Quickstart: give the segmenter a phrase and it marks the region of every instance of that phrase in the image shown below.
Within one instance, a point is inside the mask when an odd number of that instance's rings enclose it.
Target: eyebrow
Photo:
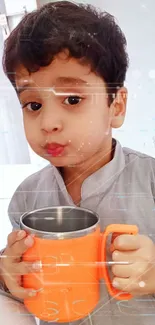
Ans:
[[[58,77],[55,81],[55,85],[53,87],[57,85],[58,86],[79,86],[85,85],[90,86],[90,84],[86,81],[80,78],[66,77]],[[18,96],[22,95],[20,94],[27,90],[35,90],[39,87],[32,87],[32,82],[24,82],[24,84],[16,87],[16,89]]]
[[[31,84],[29,83],[25,83],[23,84],[25,85],[19,86],[16,87],[16,91],[18,95],[19,97],[21,93],[27,90],[32,89]]]

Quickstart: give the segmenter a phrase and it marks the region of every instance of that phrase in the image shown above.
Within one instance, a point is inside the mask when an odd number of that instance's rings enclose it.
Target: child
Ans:
[[[46,206],[61,205],[80,206],[94,211],[100,215],[102,232],[108,224],[117,223],[136,224],[140,230],[138,235],[122,235],[116,238],[113,244],[113,252],[111,257],[113,261],[129,261],[130,265],[116,265],[112,266],[113,286],[132,295],[133,299],[126,301],[119,301],[109,296],[103,280],[101,284],[101,294],[99,303],[93,312],[84,319],[75,322],[75,324],[110,325],[140,325],[144,324],[153,325],[155,321],[155,302],[154,298],[155,288],[154,268],[155,248],[151,235],[154,231],[154,185],[155,163],[154,158],[127,148],[122,148],[120,143],[112,137],[112,128],[118,128],[122,126],[126,114],[127,90],[124,85],[128,63],[128,56],[126,52],[126,41],[122,32],[111,15],[105,12],[98,12],[93,7],[86,5],[78,5],[64,1],[50,3],[31,13],[27,14],[6,40],[3,61],[4,71],[15,88],[22,108],[25,132],[28,143],[38,155],[48,160],[50,164],[40,171],[27,178],[18,188],[14,194],[9,206],[9,216],[14,230],[8,237],[8,245],[1,254],[8,258],[1,258],[1,282],[2,292],[9,297],[23,299],[29,295],[38,294],[32,289],[26,290],[21,287],[21,276],[37,268],[37,260],[32,265],[21,262],[21,256],[33,242],[33,238],[24,232],[19,232],[19,218],[25,212]]]

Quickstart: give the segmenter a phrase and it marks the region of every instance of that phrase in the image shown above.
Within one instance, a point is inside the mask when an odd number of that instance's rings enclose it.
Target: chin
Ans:
[[[83,162],[81,161],[80,161],[79,157],[51,157],[50,159],[50,156],[48,160],[53,166],[58,167],[75,167],[80,164]]]

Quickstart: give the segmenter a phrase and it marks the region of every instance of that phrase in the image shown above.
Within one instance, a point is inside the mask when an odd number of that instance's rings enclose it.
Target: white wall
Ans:
[[[0,165],[0,249],[5,246],[8,233],[11,232],[11,225],[7,215],[7,210],[11,197],[13,193],[17,187],[26,177],[40,169],[41,169],[41,165],[28,164],[26,165]]]
[[[121,129],[114,132],[114,134],[121,142],[123,146],[130,147],[139,151],[142,151],[155,157],[155,70],[155,31],[154,24],[155,2],[151,0],[132,0],[128,1],[124,0],[96,0],[88,1],[108,11],[117,17],[118,23],[125,33],[128,41],[128,50],[131,62],[127,77],[126,84],[129,91],[129,95],[126,120],[124,125]],[[6,236],[10,228],[6,212],[8,203],[13,192],[17,185],[27,176],[40,168],[45,162],[34,154],[29,147],[29,149],[31,164],[25,165],[0,166],[0,238],[0,248],[5,244]],[[6,0],[7,6],[11,13],[15,6],[19,9],[26,3],[27,9],[30,4],[34,4],[32,0],[18,1]]]
[[[13,0],[15,1],[11,0],[5,0],[5,4],[7,15],[14,14],[14,13],[23,11],[23,7],[26,6],[27,10],[30,11],[34,10],[36,7],[36,0]]]
[[[20,21],[24,15],[24,11],[30,12],[36,9],[37,8],[37,4],[36,0],[14,0],[16,1],[8,0],[3,0],[5,1],[6,13],[8,17],[8,23],[10,30],[10,31],[14,29]]]
[[[6,1],[2,0],[0,2],[0,13],[2,14],[6,14],[6,11],[5,2]]]

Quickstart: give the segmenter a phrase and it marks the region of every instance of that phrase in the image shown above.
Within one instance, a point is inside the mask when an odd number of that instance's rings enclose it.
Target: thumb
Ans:
[[[26,232],[23,230],[17,230],[12,232],[8,235],[7,239],[7,243],[8,247],[10,247],[17,241],[19,241],[25,237],[26,237]]]

